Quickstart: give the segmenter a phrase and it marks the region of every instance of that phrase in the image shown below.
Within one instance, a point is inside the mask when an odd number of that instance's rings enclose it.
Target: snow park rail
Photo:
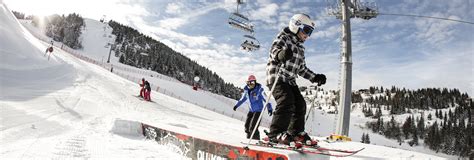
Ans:
[[[164,145],[173,146],[178,149],[180,153],[184,156],[188,157],[194,160],[222,160],[226,159],[255,160],[286,160],[290,159],[286,155],[279,153],[274,153],[266,151],[254,150],[247,150],[244,155],[244,150],[242,146],[236,146],[225,144],[220,143],[198,138],[187,135],[174,132],[156,127],[146,124],[142,123],[142,130],[143,134],[147,139],[154,140],[160,144]]]
[[[303,151],[298,151],[287,149],[268,147],[253,145],[249,147],[249,150],[245,150],[242,144],[239,140],[212,140],[193,135],[196,131],[186,130],[178,131],[167,129],[136,121],[116,119],[111,132],[115,134],[127,136],[142,136],[147,139],[155,141],[159,145],[167,146],[173,152],[175,152],[182,156],[195,160],[223,160],[225,159],[252,160],[305,160],[338,158],[355,155],[358,151],[352,151],[333,149],[318,150],[306,149]],[[236,139],[236,137],[226,137],[223,139]],[[348,152],[343,154],[342,151]]]

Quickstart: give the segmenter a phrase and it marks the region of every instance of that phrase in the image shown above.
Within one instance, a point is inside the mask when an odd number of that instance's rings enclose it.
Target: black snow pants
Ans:
[[[273,96],[277,103],[276,108],[273,114],[273,118],[270,127],[270,131],[268,134],[268,138],[273,138],[286,131],[287,132],[292,135],[295,135],[305,130],[305,123],[306,103],[304,99],[299,90],[298,86],[293,86],[279,80],[278,80],[274,90],[272,91]]]
[[[258,129],[259,124],[256,124],[261,113],[262,112],[248,112],[247,117],[245,124],[245,131],[247,135],[247,138],[251,138],[250,137],[252,133],[254,128],[257,127],[257,130],[255,132],[254,137],[253,135],[252,139],[260,140],[260,135]]]

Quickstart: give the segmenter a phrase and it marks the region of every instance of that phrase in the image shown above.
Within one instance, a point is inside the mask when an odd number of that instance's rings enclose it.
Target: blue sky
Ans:
[[[265,67],[271,42],[278,32],[287,25],[291,16],[296,13],[305,13],[310,15],[316,23],[317,29],[305,44],[307,66],[315,72],[326,74],[328,81],[324,88],[337,89],[339,81],[340,65],[340,20],[328,15],[325,9],[328,5],[327,0],[299,0],[289,1],[249,0],[239,9],[253,21],[256,31],[255,37],[261,42],[262,48],[255,52],[240,51],[239,46],[245,33],[227,25],[227,19],[230,13],[235,11],[236,5],[234,0],[219,1],[215,0],[100,0],[47,0],[39,1],[3,0],[11,9],[30,14],[48,15],[54,13],[65,13],[76,12],[87,18],[100,19],[102,15],[133,27],[144,33],[153,37],[217,73],[227,81],[242,87],[248,74],[255,74],[262,83],[265,78]],[[366,88],[370,86],[381,86],[388,87],[394,85],[413,89],[425,87],[441,87],[458,88],[472,96],[474,92],[474,25],[433,19],[380,15],[376,18],[369,20],[351,19],[353,55],[353,89]],[[412,14],[448,18],[474,22],[473,3],[469,0],[455,0],[451,1],[439,0],[401,0],[397,1],[385,0],[376,0],[380,13]],[[308,81],[301,78],[297,80],[300,85],[310,85]],[[331,4],[336,0],[329,0]]]

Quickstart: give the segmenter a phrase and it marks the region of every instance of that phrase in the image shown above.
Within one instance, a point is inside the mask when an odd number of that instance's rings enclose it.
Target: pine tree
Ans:
[[[445,117],[441,119],[443,119],[443,126],[446,126],[448,122],[447,116],[443,116]]]
[[[124,55],[121,55],[119,59],[120,64],[121,63],[124,63],[125,60]]]
[[[86,25],[85,24],[83,18],[77,14],[73,13],[74,14],[70,14],[64,18],[64,22],[63,23],[65,24],[63,29],[64,31],[63,43],[68,46],[74,49],[79,49],[83,47],[79,38],[82,33],[82,27]]]
[[[410,127],[411,125],[410,132],[411,134],[415,134],[414,133],[417,128],[416,124],[415,123],[415,119],[413,115],[411,115],[411,122]]]
[[[366,141],[365,133],[363,133],[361,139],[361,143],[365,143]]]
[[[414,130],[413,134],[413,138],[409,143],[410,146],[414,146],[413,145],[417,146],[419,144],[418,141],[418,131],[416,130]]]
[[[365,136],[365,142],[366,144],[370,144],[370,138],[368,132]]]
[[[420,119],[417,124],[417,128],[419,135],[420,138],[423,138],[424,136],[425,129],[424,118],[423,114],[422,113]]]
[[[440,136],[438,127],[438,123],[436,121],[429,129],[428,133],[424,140],[425,144],[427,144],[429,148],[433,150],[438,151],[440,147]]]
[[[373,118],[378,118],[382,116],[382,114],[380,106],[376,109],[376,112]]]
[[[25,18],[25,14],[20,12],[14,11],[12,11],[12,12],[17,19],[24,19]]]
[[[394,116],[393,115],[389,123],[388,133],[389,137],[390,138],[394,138],[398,140],[399,141],[401,141],[401,134],[399,125],[395,119],[394,120]]]
[[[368,117],[372,117],[373,116],[373,112],[371,108],[369,106],[368,113]]]
[[[408,137],[411,132],[412,125],[411,127],[412,122],[410,121],[412,121],[410,116],[408,116],[403,125],[402,128],[403,133],[405,137],[405,139],[408,139]]]
[[[372,93],[372,96],[375,92],[375,87],[371,87],[373,86],[369,87],[369,91],[371,95]]]
[[[468,156],[469,153],[472,160],[474,158],[474,154],[471,149],[474,147],[473,141],[473,137],[474,131],[473,127],[471,123],[467,123],[467,125],[465,129],[464,130],[464,134],[462,135],[466,135],[464,137],[465,141],[464,139],[464,147],[461,149],[460,154],[460,155],[464,157]],[[471,101],[471,105],[472,107],[472,103]],[[470,118],[467,119],[470,120]],[[460,145],[462,145],[461,143]]]
[[[383,132],[385,130],[384,121],[383,123],[383,118],[379,117],[377,123],[378,125],[377,132]]]

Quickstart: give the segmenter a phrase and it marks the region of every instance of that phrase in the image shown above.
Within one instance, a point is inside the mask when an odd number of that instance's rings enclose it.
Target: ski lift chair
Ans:
[[[231,14],[228,19],[228,23],[232,26],[236,28],[241,29],[247,32],[253,33],[254,32],[253,25],[251,25],[250,20],[246,17],[243,15],[236,12],[235,12]]]
[[[251,51],[258,50],[260,48],[260,44],[258,40],[254,37],[250,35],[244,35],[245,40],[241,45],[241,46],[245,51],[245,49],[250,52]]]

